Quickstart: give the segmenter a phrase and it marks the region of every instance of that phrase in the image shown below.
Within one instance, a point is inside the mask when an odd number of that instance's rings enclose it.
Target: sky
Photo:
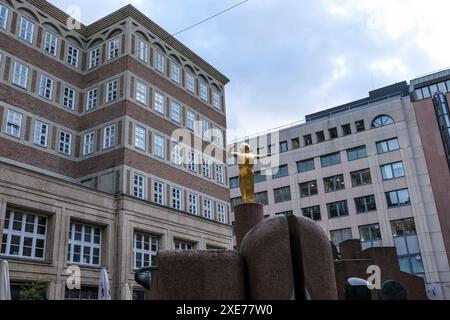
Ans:
[[[448,12],[450,8],[450,1],[444,0],[321,0],[250,0],[240,6],[175,37],[232,80],[226,87],[226,98],[229,139],[249,135],[303,120],[305,115],[367,96],[370,90],[401,81],[406,80],[450,66],[450,42],[448,38]],[[174,33],[215,14],[242,0],[80,0],[75,2],[64,0],[49,1],[68,13],[74,10],[70,7],[75,4],[80,7],[80,18],[83,23],[88,24],[130,3],[170,33]]]

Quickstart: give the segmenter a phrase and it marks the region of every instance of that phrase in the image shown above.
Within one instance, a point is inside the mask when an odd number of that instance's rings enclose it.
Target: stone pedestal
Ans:
[[[239,250],[242,241],[246,234],[257,225],[264,220],[263,205],[258,203],[252,203],[250,204],[243,204],[239,205],[234,208],[235,216],[235,227],[236,241],[237,249]]]

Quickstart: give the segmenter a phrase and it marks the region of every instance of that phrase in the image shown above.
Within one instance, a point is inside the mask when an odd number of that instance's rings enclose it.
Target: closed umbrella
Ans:
[[[133,297],[131,292],[130,287],[128,283],[125,283],[123,292],[123,296],[122,300],[133,300]]]
[[[0,300],[11,300],[10,280],[9,279],[9,266],[7,261],[1,261],[0,264]]]
[[[100,279],[99,281],[98,300],[111,300],[110,292],[110,288],[107,269],[103,268],[101,271]]]

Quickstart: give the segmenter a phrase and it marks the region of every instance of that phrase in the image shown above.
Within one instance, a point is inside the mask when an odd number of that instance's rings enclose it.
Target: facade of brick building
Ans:
[[[88,26],[75,22],[66,14],[46,1],[39,0],[19,1],[0,0],[0,233],[2,241],[0,258],[10,260],[13,288],[20,288],[36,281],[46,284],[46,298],[53,299],[93,297],[101,266],[108,268],[113,286],[113,298],[121,298],[126,282],[133,286],[133,269],[150,265],[158,249],[223,249],[232,247],[227,171],[224,162],[226,131],[225,85],[230,80],[133,7],[127,6]],[[67,268],[72,265],[81,266],[83,290],[71,291],[66,288]],[[203,154],[204,148],[214,150],[209,157]]]

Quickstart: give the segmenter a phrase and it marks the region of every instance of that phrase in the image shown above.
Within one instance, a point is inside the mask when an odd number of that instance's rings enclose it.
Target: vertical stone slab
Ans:
[[[239,248],[242,241],[246,234],[257,225],[264,220],[263,205],[255,203],[253,204],[242,204],[235,207],[235,228],[237,248]]]

